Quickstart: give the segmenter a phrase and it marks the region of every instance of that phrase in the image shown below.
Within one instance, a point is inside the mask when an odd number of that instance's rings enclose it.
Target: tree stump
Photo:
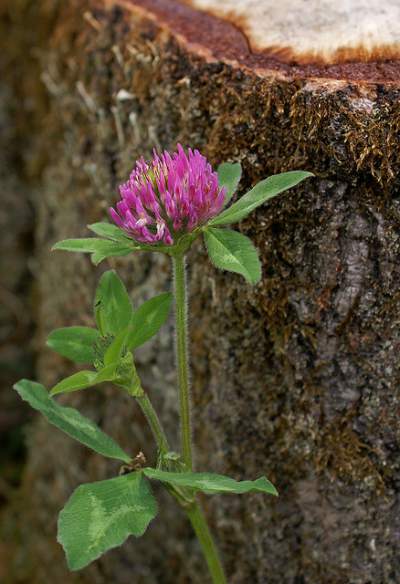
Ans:
[[[104,216],[118,184],[126,177],[136,157],[156,147],[173,148],[178,141],[201,149],[213,162],[240,161],[244,167],[243,190],[268,174],[292,169],[311,169],[317,177],[264,206],[239,226],[257,243],[263,263],[263,281],[253,289],[234,275],[217,273],[209,264],[200,244],[193,250],[190,262],[193,380],[196,421],[197,467],[241,478],[266,474],[281,491],[277,501],[262,496],[209,498],[206,505],[226,564],[229,584],[337,584],[399,584],[400,504],[399,421],[400,275],[400,224],[399,183],[400,91],[399,6],[391,0],[340,2],[249,0],[93,0],[62,2],[45,0],[23,26],[51,23],[48,39],[40,54],[43,80],[48,89],[49,108],[38,132],[38,156],[47,156],[37,203],[36,257],[40,304],[38,344],[53,327],[90,323],[90,304],[98,275],[85,257],[49,253],[49,248],[56,240],[86,234],[85,225]],[[27,580],[31,584],[59,582],[160,584],[205,583],[205,572],[190,530],[174,508],[164,508],[142,541],[132,541],[78,574],[67,574],[61,551],[55,541],[56,514],[77,483],[111,476],[118,470],[38,420],[29,432],[29,463],[22,491],[21,552],[13,568],[16,582],[24,581],[17,564],[30,560]],[[132,403],[110,388],[63,398],[95,419],[124,445],[153,455],[143,421]],[[163,414],[176,445],[176,418],[171,325],[139,354],[140,373]],[[170,268],[164,261],[142,256],[111,262],[130,282],[135,302],[167,288]],[[38,377],[48,384],[69,370],[67,363],[43,350],[38,361]]]

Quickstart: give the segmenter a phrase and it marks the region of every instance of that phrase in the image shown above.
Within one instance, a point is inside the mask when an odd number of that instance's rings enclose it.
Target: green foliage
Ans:
[[[104,241],[99,238],[80,238],[78,239],[68,239],[57,242],[52,248],[52,250],[57,251],[57,250],[74,252],[93,253],[97,250],[99,245]]]
[[[257,251],[250,239],[238,232],[227,229],[208,228],[204,232],[205,240],[210,259],[214,265],[218,268],[243,275],[248,282],[254,284],[260,280],[261,276],[261,266]]]
[[[74,439],[90,448],[103,456],[127,462],[131,460],[130,456],[122,450],[116,442],[102,431],[99,427],[90,420],[82,415],[76,410],[72,408],[60,406],[55,400],[51,399],[47,391],[43,385],[24,379],[15,384],[14,388],[23,400],[29,403],[31,407],[39,411],[46,417],[49,422],[57,427]]]
[[[61,241],[55,244],[52,249],[72,252],[87,253],[91,254],[92,264],[97,265],[102,261],[110,257],[126,256],[133,251],[142,249],[141,247],[133,242],[130,242],[128,238],[126,238],[126,243],[118,241],[114,241],[98,238],[84,238],[80,239],[69,239]]]
[[[157,333],[168,317],[172,301],[172,294],[168,293],[163,293],[145,302],[134,312],[129,325],[122,330],[114,339],[104,354],[104,366],[116,361],[122,357],[126,350],[133,350],[146,342]]]
[[[58,524],[58,540],[64,548],[67,558],[68,565],[71,570],[77,570],[81,569],[110,549],[120,545],[131,535],[138,537],[144,533],[151,521],[157,514],[157,504],[148,482],[141,473],[137,472],[116,478],[82,485],[76,489],[60,514]]]
[[[73,361],[80,364],[93,363],[95,359],[94,347],[95,343],[99,341],[100,337],[100,333],[96,329],[80,326],[74,326],[57,329],[51,332],[47,341],[47,345],[56,352]]]
[[[133,314],[132,306],[126,289],[123,283],[114,270],[109,270],[102,275],[97,288],[95,296],[95,316],[97,325],[102,336],[109,334],[116,335],[124,329],[131,321]]]
[[[117,335],[105,351],[103,359],[104,363],[104,367],[110,365],[116,362],[119,362],[124,355],[127,349],[127,337],[130,330],[130,324]]]
[[[98,329],[80,326],[57,329],[49,335],[47,345],[60,354],[78,363],[92,363],[95,370],[80,371],[55,384],[50,395],[74,392],[109,380],[122,387],[137,399],[154,435],[158,449],[157,469],[147,468],[108,480],[82,485],[76,489],[60,514],[58,525],[58,540],[63,545],[70,570],[82,569],[110,549],[122,544],[129,535],[141,536],[158,511],[148,479],[157,480],[165,485],[187,512],[203,547],[214,582],[226,582],[218,557],[194,496],[198,492],[210,494],[259,492],[277,496],[277,489],[264,476],[252,481],[238,481],[226,476],[204,472],[188,472],[192,467],[189,386],[189,367],[185,345],[186,338],[184,256],[199,233],[203,232],[210,259],[217,268],[240,274],[253,285],[261,279],[261,265],[257,251],[250,240],[239,232],[215,227],[240,221],[260,205],[313,175],[309,172],[293,171],[270,177],[262,181],[205,226],[199,226],[191,232],[176,234],[175,245],[168,246],[161,243],[150,245],[137,243],[116,226],[105,222],[87,226],[98,237],[65,240],[56,244],[53,249],[91,254],[92,261],[96,264],[109,257],[126,255],[137,250],[161,251],[171,256],[175,263],[177,351],[182,418],[181,429],[183,455],[169,451],[169,444],[154,408],[144,391],[135,368],[132,351],[153,337],[167,320],[173,297],[170,293],[161,294],[143,303],[137,310],[133,310],[127,290],[116,272],[110,269],[101,276],[95,295],[94,312]],[[74,409],[59,405],[40,384],[21,379],[14,387],[21,397],[42,414],[54,425],[76,440],[102,455],[128,463],[130,470],[142,462],[139,456],[134,460],[95,424]],[[241,164],[223,163],[218,168],[218,184],[226,189],[225,205],[230,201],[238,186],[241,176]]]
[[[109,239],[115,241],[128,245],[132,245],[133,240],[127,237],[126,233],[115,225],[107,222],[100,222],[94,224],[88,225],[88,229],[95,233],[97,235],[103,238]],[[135,243],[135,246],[140,247],[140,245]]]
[[[116,242],[102,240],[102,245],[98,247],[95,253],[91,254],[91,259],[92,263],[96,266],[106,259],[113,257],[121,257],[126,256],[133,251],[140,249],[139,247],[135,247],[133,246],[129,247],[125,245],[116,243]]]
[[[170,310],[173,297],[171,293],[163,293],[145,302],[134,312],[129,329],[126,341],[127,347],[132,350],[142,345],[157,333],[168,317]]]
[[[142,471],[148,478],[160,481],[176,487],[189,488],[195,491],[201,491],[207,494],[220,494],[224,493],[239,494],[250,492],[260,492],[277,496],[278,492],[271,482],[264,477],[261,477],[256,480],[252,481],[247,480],[243,481],[237,481],[227,476],[211,473],[202,472],[198,473],[192,472],[169,472],[158,469],[147,468]]]
[[[229,202],[236,190],[240,181],[242,171],[240,163],[222,163],[218,168],[218,175],[219,187],[226,187],[225,205]]]
[[[118,367],[118,362],[108,365],[97,372],[86,370],[80,371],[64,379],[58,383],[51,389],[50,394],[54,395],[62,393],[69,393],[88,388],[101,383],[113,381],[118,379],[118,375],[117,371]]]
[[[253,188],[230,207],[209,222],[209,225],[224,225],[234,223],[239,221],[268,200],[289,189],[295,186],[305,179],[312,176],[312,173],[303,171],[292,171],[268,177],[268,178],[261,181]]]
[[[51,395],[73,392],[94,386],[103,382],[111,381],[126,388],[131,386],[132,379],[135,386],[137,380],[131,351],[144,343],[156,334],[167,318],[173,297],[170,293],[164,293],[145,302],[134,312],[126,288],[116,273],[111,269],[103,274],[96,291],[95,304],[95,318],[100,331],[84,327],[71,327],[55,331],[50,335],[48,344],[60,353],[80,363],[93,362],[97,371],[85,370],[77,372],[56,384],[51,390]]]

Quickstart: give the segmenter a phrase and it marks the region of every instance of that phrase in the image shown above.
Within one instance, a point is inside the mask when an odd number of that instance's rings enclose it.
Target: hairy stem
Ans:
[[[189,518],[199,541],[211,575],[214,584],[227,584],[227,582],[217,549],[211,534],[205,517],[199,503],[197,502],[188,510],[186,512]]]
[[[188,308],[186,282],[186,270],[184,254],[178,254],[173,257],[176,323],[176,357],[178,373],[182,454],[187,470],[193,470],[192,441],[190,390],[190,372],[188,342],[188,321],[187,314]],[[212,578],[213,584],[227,584],[223,569],[216,546],[211,535],[208,525],[199,501],[195,501],[188,507],[184,507],[199,541]]]
[[[182,455],[188,471],[193,469],[191,418],[190,395],[189,362],[188,342],[187,301],[186,283],[185,262],[185,258],[183,254],[173,256],[174,274],[175,304],[176,318],[176,354],[178,374],[180,409],[181,433]]]
[[[150,400],[147,395],[148,394],[142,393],[144,394],[137,397],[135,397],[143,413],[146,418],[150,428],[156,441],[159,453],[161,456],[166,454],[169,450],[168,440],[162,426],[157,414],[153,407]]]

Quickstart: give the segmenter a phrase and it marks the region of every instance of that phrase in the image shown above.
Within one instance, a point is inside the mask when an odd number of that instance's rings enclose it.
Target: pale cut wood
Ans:
[[[191,0],[188,4],[234,21],[245,31],[252,49],[271,49],[275,50],[288,49],[301,60],[306,61],[318,58],[330,63],[353,55],[363,59],[380,54],[384,56],[400,56],[400,2],[396,0],[269,0]]]

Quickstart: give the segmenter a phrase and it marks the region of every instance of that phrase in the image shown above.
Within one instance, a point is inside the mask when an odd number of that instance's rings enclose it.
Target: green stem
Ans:
[[[211,577],[212,575],[213,584],[227,584],[227,582],[218,552],[214,542],[204,515],[199,503],[195,503],[190,509],[186,511],[202,548],[209,570]]]
[[[188,323],[187,312],[188,308],[186,282],[185,258],[184,254],[173,255],[176,325],[176,353],[178,376],[180,407],[181,436],[182,454],[187,470],[193,471],[190,389],[188,338]],[[220,558],[199,501],[195,501],[189,507],[185,506],[184,509],[188,516],[199,541],[212,578],[213,584],[227,584]]]
[[[169,450],[168,440],[159,420],[158,416],[152,405],[150,400],[147,395],[148,394],[143,393],[142,395],[136,397],[137,402],[141,408],[143,413],[146,418],[155,439],[160,455],[165,455]]]
[[[199,501],[194,501],[189,508],[183,504],[177,493],[173,493],[182,506],[189,518],[200,544],[205,558],[214,584],[225,584],[227,583],[219,556]],[[136,399],[144,414],[152,431],[154,437],[160,454],[166,454],[169,450],[169,446],[167,438],[157,414],[152,405],[147,395],[144,393],[136,397]]]
[[[176,311],[176,354],[177,362],[180,408],[182,456],[188,470],[193,470],[191,417],[190,404],[189,358],[188,346],[187,315],[186,280],[185,265],[185,258],[183,254],[173,256],[174,274],[174,280]]]

